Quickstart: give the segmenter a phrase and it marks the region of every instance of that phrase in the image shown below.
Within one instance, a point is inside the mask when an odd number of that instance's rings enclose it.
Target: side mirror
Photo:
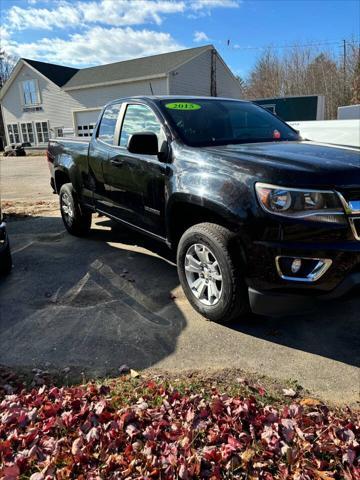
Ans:
[[[140,133],[135,133],[131,135],[128,141],[127,148],[130,153],[138,154],[151,155],[158,155],[159,151],[158,144],[158,139],[156,134],[152,132],[144,132]]]

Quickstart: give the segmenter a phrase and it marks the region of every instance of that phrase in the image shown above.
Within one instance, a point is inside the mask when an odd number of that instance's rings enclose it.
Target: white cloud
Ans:
[[[243,0],[193,0],[189,6],[190,13],[188,14],[188,18],[195,19],[197,18],[211,15],[212,10],[218,8],[238,8]]]
[[[192,2],[191,3],[191,9],[196,11],[197,10],[207,10],[217,8],[237,8],[241,2],[243,0],[196,0]]]
[[[85,22],[99,23],[99,21],[110,25],[122,26],[127,25],[137,25],[149,22],[159,24],[163,23],[161,15],[180,13],[184,11],[185,5],[184,1],[175,2],[167,0],[137,0],[129,2],[128,0],[117,0],[116,3],[112,0],[102,0],[101,2],[79,3],[78,5],[83,14]]]
[[[51,30],[54,28],[75,27],[81,23],[81,16],[80,12],[69,4],[63,3],[58,6],[55,11],[45,8],[37,8],[33,7],[25,9],[16,5],[10,8],[8,12],[8,23],[12,29],[24,30],[25,29],[42,29]]]
[[[122,26],[141,25],[147,23],[161,24],[164,16],[177,13],[192,12],[190,16],[194,17],[209,14],[215,8],[237,8],[242,0],[181,0],[177,1],[171,0],[94,0],[87,1],[79,0],[71,2],[67,0],[60,0],[47,8],[37,7],[37,0],[28,0],[29,4],[24,8],[18,5],[12,6],[7,12],[7,23],[15,30],[36,29],[51,30],[55,28],[83,27],[93,24],[109,25],[118,27]]]
[[[195,31],[194,34],[194,42],[210,41],[208,40],[210,40],[208,36],[207,36],[205,32],[199,31]]]
[[[149,28],[140,30],[138,26],[153,23],[160,26],[165,16],[180,14],[196,17],[209,14],[214,8],[236,8],[243,0],[55,0],[28,0],[28,3],[19,3],[2,12],[5,27],[1,35],[1,48],[13,55],[68,65],[81,66],[105,63],[170,51],[183,48],[169,33],[156,31]],[[22,31],[31,29],[37,32],[48,31],[52,33],[35,41],[17,40],[17,31]],[[204,32],[199,31],[194,33],[194,41],[198,42],[210,40]]]
[[[61,0],[57,3],[55,8],[38,8],[33,6],[25,8],[15,5],[8,10],[7,16],[9,25],[18,30],[24,30],[29,28],[36,29],[47,29],[77,27],[92,24],[100,24],[117,26],[140,25],[146,23],[152,23],[161,24],[163,15],[178,13],[185,11],[186,5],[184,1],[175,2],[168,0],[134,0],[130,1],[126,0],[106,0],[86,2],[82,1],[70,2]]]
[[[83,33],[72,34],[68,39],[54,38],[44,38],[36,42],[20,43],[8,39],[4,43],[3,47],[8,54],[41,60],[60,64],[78,66],[102,64],[177,50],[184,47],[174,40],[169,33],[165,33],[148,30],[135,30],[131,27],[121,28],[105,28],[96,26]]]
[[[5,25],[0,25],[0,35],[1,43],[8,40],[9,39],[11,34],[10,33],[8,29]]]

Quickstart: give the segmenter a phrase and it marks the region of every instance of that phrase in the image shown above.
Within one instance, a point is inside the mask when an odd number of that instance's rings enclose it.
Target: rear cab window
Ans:
[[[101,119],[100,125],[98,131],[97,138],[103,142],[113,146],[116,127],[117,122],[121,106],[120,102],[119,104],[112,104],[107,107],[106,108]]]

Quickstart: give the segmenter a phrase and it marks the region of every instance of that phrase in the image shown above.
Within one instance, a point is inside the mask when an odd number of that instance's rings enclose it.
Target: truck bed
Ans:
[[[83,155],[87,157],[88,153],[88,150],[91,138],[77,137],[57,137],[49,140],[48,150],[55,159],[58,155],[65,154],[71,154],[71,156],[79,156]]]

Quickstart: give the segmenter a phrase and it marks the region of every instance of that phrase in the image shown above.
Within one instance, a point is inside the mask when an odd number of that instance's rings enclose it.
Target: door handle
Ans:
[[[121,167],[123,164],[124,163],[123,160],[110,160],[111,165],[112,165],[116,167]]]

